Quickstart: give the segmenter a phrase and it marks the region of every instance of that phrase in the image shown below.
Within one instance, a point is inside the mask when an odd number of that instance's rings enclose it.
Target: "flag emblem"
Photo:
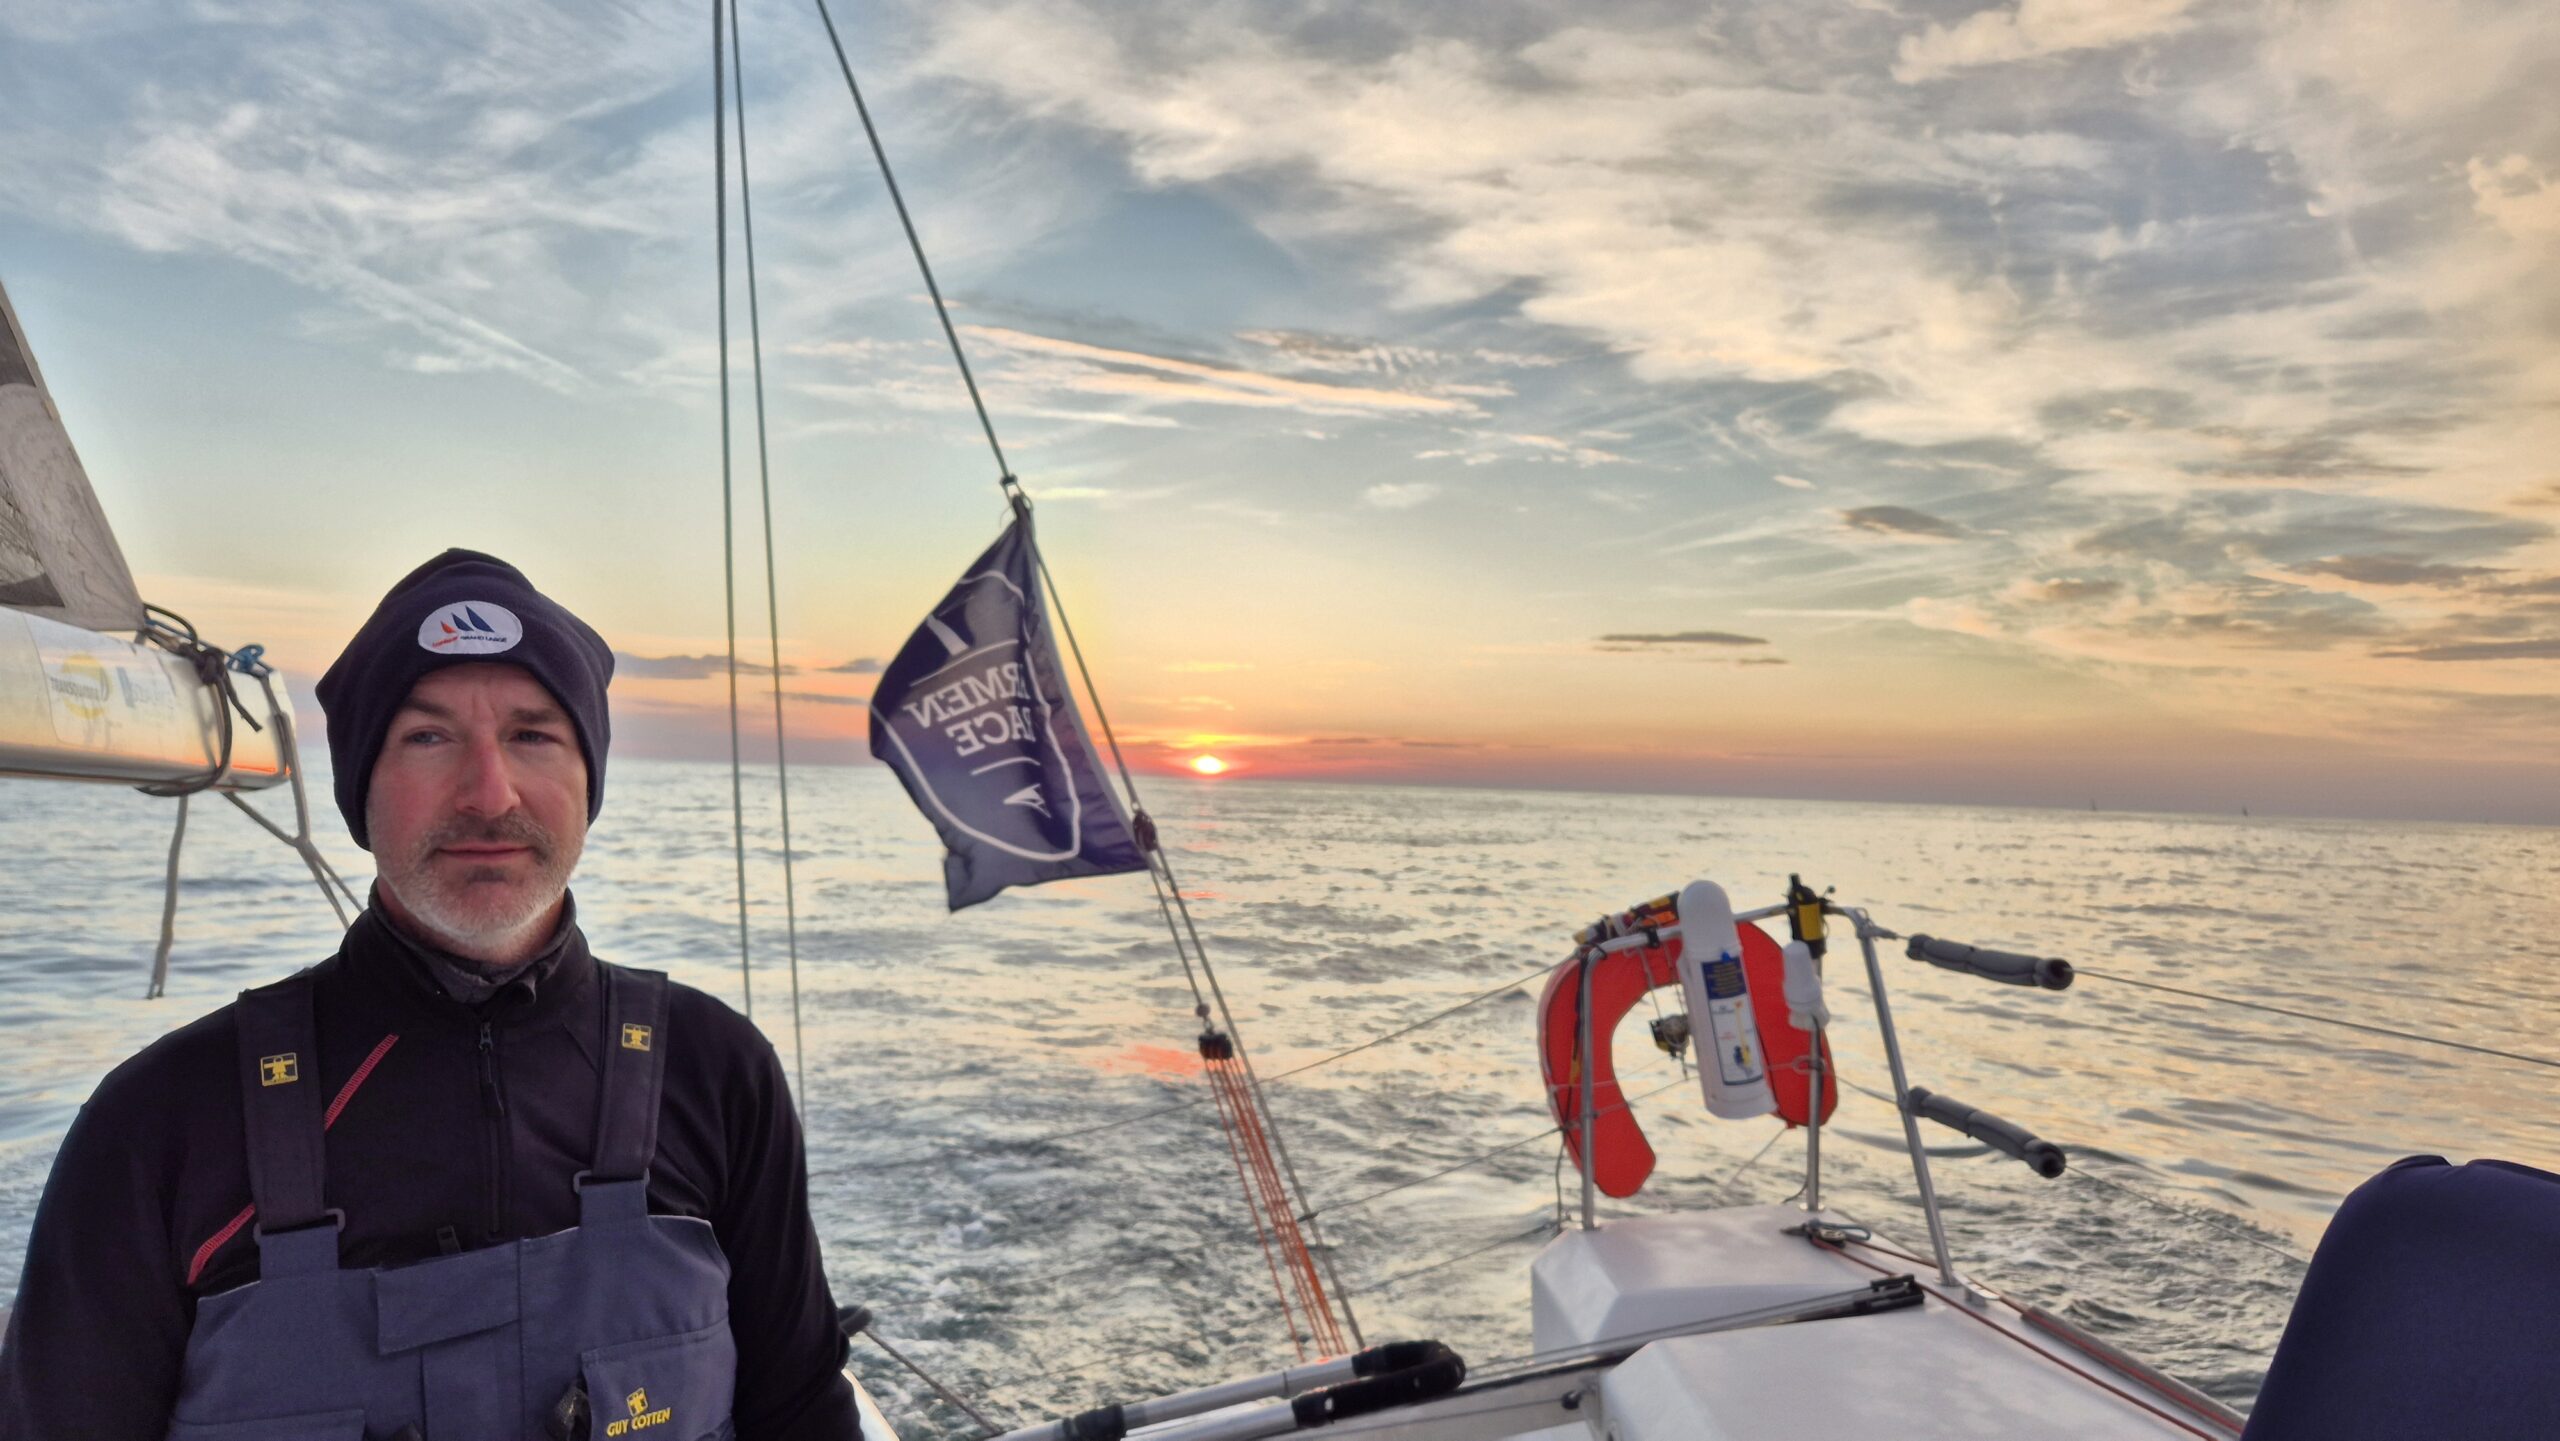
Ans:
[[[870,751],[890,766],[944,841],[947,899],[954,911],[990,898],[1005,888],[1071,877],[1145,870],[1149,864],[1077,711],[1065,678],[1038,584],[1038,558],[1028,520],[1018,516],[926,617],[882,674],[870,702]]]

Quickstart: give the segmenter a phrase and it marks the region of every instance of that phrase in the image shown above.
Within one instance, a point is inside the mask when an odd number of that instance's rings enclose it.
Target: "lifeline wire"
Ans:
[[[796,905],[779,641],[778,590],[758,296],[753,235],[742,48],[736,0],[728,0],[731,73],[738,138],[738,184],[750,326],[751,354],[768,607],[770,660],[787,941],[789,958],[796,1089],[804,1104],[807,1097],[796,930]]]
[[[752,977],[750,953],[737,666],[732,430],[728,319],[726,77],[724,66],[725,21],[722,0],[713,0],[713,66],[715,93],[715,247],[718,284],[718,341],[721,419],[721,488],[723,515],[724,598],[726,610],[728,707],[732,766],[733,813],[743,1011],[752,1020]]]
[[[2377,1026],[2336,1017],[2149,981],[2081,966],[2075,968],[2076,974],[2126,985],[2246,1009],[2251,1009],[2415,1043],[2434,1045],[2552,1069],[2560,1069],[2560,1060],[2459,1041],[2447,1038]]]

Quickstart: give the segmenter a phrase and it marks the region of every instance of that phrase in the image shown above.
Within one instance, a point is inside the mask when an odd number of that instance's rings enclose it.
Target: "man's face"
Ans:
[[[394,913],[462,957],[506,965],[529,956],[549,937],[563,891],[583,848],[588,802],[586,768],[573,723],[548,690],[520,667],[498,663],[474,663],[437,669],[419,681],[392,719],[371,777],[365,813],[380,881]]]

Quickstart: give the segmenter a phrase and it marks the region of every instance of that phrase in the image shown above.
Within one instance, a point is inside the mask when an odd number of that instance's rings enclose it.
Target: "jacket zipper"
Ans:
[[[486,1019],[480,1025],[478,1039],[479,1081],[487,1132],[486,1158],[488,1215],[487,1234],[494,1241],[503,1235],[504,1207],[504,1175],[507,1159],[507,1107],[496,1061],[494,1029]]]

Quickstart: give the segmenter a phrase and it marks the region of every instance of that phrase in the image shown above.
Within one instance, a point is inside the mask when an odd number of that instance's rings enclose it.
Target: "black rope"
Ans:
[[[2077,975],[2234,1007],[2265,1012],[2414,1043],[2432,1045],[2552,1069],[2560,1069],[2560,1060],[2435,1036],[2352,1021],[2338,1017],[2163,984],[2081,966],[2075,968]]]
[[[770,661],[787,942],[791,993],[796,1094],[807,1095],[797,947],[796,904],[779,636],[778,583],[775,554],[759,300],[753,235],[742,43],[735,0],[728,0],[732,97],[737,123],[739,197],[750,325],[751,357],[768,606]]]
[[[999,470],[1000,484],[1012,496],[1019,490],[1001,448],[992,421],[967,360],[879,134],[861,92],[825,0],[816,0],[816,5],[866,135],[899,218]]]
[[[144,638],[188,662],[200,683],[213,692],[217,743],[213,765],[205,774],[180,781],[135,787],[143,794],[163,798],[182,798],[212,789],[229,773],[235,749],[234,712],[256,732],[264,729],[240,699],[232,683],[231,654],[202,640],[192,623],[179,614],[145,602]]]

